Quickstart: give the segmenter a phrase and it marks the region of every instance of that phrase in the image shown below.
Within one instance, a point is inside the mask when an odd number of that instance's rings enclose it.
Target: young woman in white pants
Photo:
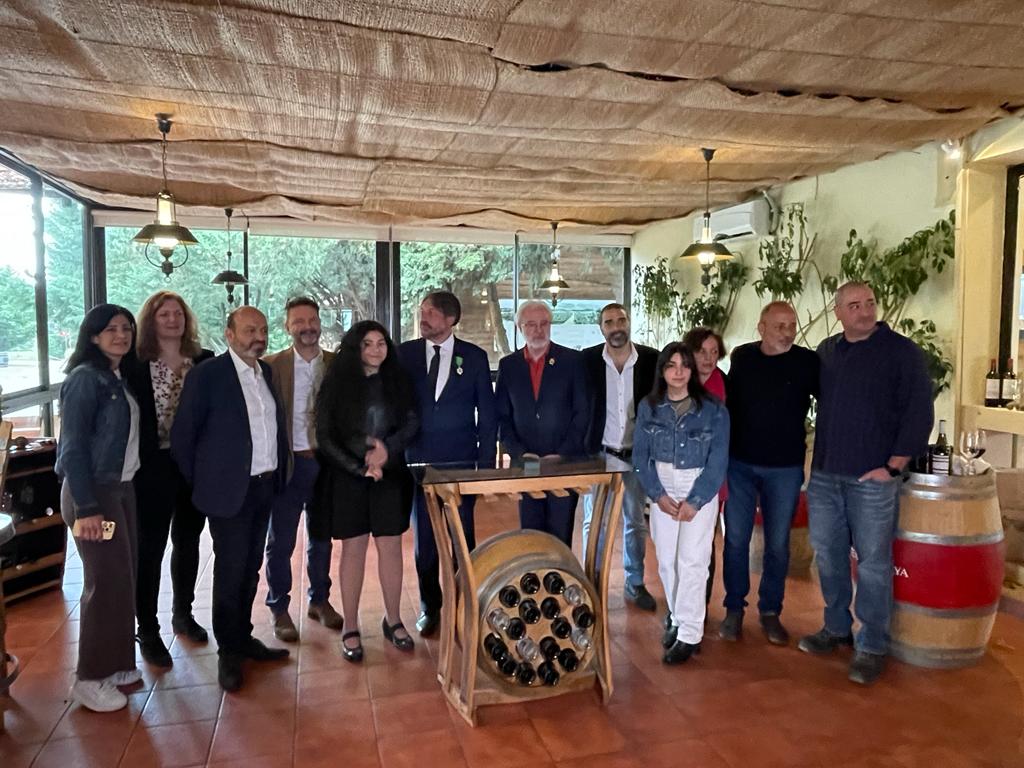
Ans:
[[[656,504],[651,515],[650,528],[658,560],[659,573],[668,603],[672,623],[662,644],[667,648],[662,660],[669,665],[685,662],[700,645],[706,608],[705,592],[717,511],[717,494],[727,471],[729,416],[723,404],[704,389],[697,376],[693,352],[677,341],[666,346],[659,355],[654,389],[641,403],[637,413],[633,462],[645,492]]]

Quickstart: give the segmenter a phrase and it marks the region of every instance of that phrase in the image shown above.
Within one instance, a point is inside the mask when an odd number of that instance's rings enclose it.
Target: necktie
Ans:
[[[433,400],[437,400],[436,390],[440,364],[440,354],[441,346],[435,344],[433,347],[434,353],[429,365],[428,372],[428,386]]]

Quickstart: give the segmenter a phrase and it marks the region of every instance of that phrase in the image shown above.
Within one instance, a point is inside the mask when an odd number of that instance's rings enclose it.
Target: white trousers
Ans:
[[[651,505],[650,532],[656,551],[659,575],[662,582],[673,624],[678,627],[677,639],[688,644],[695,644],[701,641],[706,610],[705,598],[709,564],[711,559],[718,502],[717,495],[702,507],[692,521],[677,521],[662,511],[655,503]],[[658,462],[655,468],[668,496],[675,501],[684,500],[702,469],[677,469],[670,463]]]

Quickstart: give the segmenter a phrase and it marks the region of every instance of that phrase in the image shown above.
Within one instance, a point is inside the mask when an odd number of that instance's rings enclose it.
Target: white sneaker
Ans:
[[[117,672],[104,679],[113,686],[126,686],[133,685],[142,681],[143,675],[139,669],[134,668],[132,669]]]
[[[76,680],[71,689],[71,699],[89,710],[100,712],[110,712],[118,710],[126,706],[128,701],[126,696],[107,680]]]

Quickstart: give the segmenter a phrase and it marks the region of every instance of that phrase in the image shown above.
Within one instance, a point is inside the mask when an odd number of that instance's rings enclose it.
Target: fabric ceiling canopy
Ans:
[[[711,202],[718,205],[744,199],[762,188],[939,140],[960,137],[1024,104],[1024,4],[1017,1],[879,0],[356,0],[214,0],[208,3],[161,0],[10,0],[0,5],[0,146],[100,204],[149,210],[159,186],[159,138],[154,113],[173,114],[167,170],[180,210],[208,216],[229,205],[248,213],[363,224],[450,225],[542,230],[554,219],[607,232],[629,232],[650,221],[684,215],[704,204],[702,146],[715,147]]]

